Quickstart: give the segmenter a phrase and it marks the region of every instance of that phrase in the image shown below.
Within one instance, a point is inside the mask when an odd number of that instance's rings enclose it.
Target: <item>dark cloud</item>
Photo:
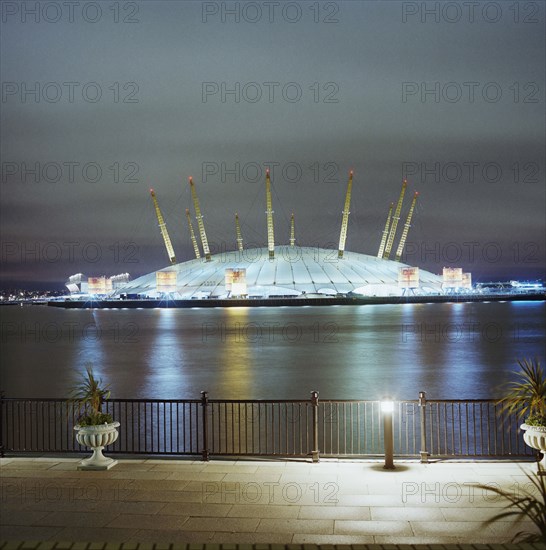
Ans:
[[[264,12],[258,23],[221,21],[222,6],[242,3],[207,3],[220,11],[203,22],[203,2],[138,2],[137,23],[114,23],[114,4],[103,3],[101,20],[88,24],[76,10],[74,23],[68,22],[66,12],[58,23],[23,21],[20,12],[2,21],[2,91],[18,90],[2,98],[2,227],[4,280],[52,281],[81,270],[89,274],[128,271],[135,275],[156,269],[166,261],[148,190],[156,188],[179,260],[192,258],[184,211],[192,205],[186,177],[195,176],[211,242],[235,246],[233,213],[240,212],[245,240],[261,244],[266,240],[262,177],[255,182],[253,167],[275,162],[275,224],[279,242],[288,240],[290,212],[295,211],[299,244],[326,245],[337,241],[348,169],[356,170],[348,248],[375,255],[389,202],[397,199],[405,166],[411,190],[421,191],[410,239],[418,248],[440,246],[438,258],[414,256],[415,263],[437,272],[444,266],[446,246],[476,242],[480,251],[496,242],[503,254],[493,262],[481,255],[463,255],[455,261],[482,277],[543,277],[545,256],[544,70],[545,64],[544,9],[531,17],[520,1],[521,16],[532,20],[514,23],[514,13],[502,2],[499,21],[485,20],[479,3],[472,24],[466,11],[458,22],[447,22],[458,14],[441,12],[438,24],[431,15],[422,24],[421,14],[411,15],[422,3],[382,2],[336,2],[338,23],[325,23],[327,3],[320,4],[319,23],[313,21],[315,3],[300,1],[301,20],[291,23],[277,13],[270,24]],[[96,244],[103,252],[99,261],[21,261],[12,251],[34,242]],[[122,266],[112,258],[119,243],[133,243],[139,250],[139,264]],[[39,102],[20,90],[40,84]],[[28,170],[38,167],[37,183],[32,174],[21,175],[23,162]],[[238,84],[242,93],[238,103],[229,92]],[[290,180],[294,163],[302,173],[295,182]],[[204,82],[215,92],[203,99]],[[299,101],[288,100],[299,89],[303,95]],[[61,96],[58,102],[48,101],[60,88]],[[102,95],[100,101],[91,101],[98,88]]]

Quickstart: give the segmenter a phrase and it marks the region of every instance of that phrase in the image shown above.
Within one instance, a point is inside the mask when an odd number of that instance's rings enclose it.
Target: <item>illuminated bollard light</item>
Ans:
[[[394,445],[393,422],[393,416],[394,404],[392,400],[386,399],[381,401],[381,411],[383,416],[384,438],[384,442],[385,460],[384,469],[395,469],[393,459]]]

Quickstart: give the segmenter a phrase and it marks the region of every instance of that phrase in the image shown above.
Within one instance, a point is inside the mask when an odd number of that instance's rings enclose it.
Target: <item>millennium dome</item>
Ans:
[[[289,296],[324,296],[354,293],[370,296],[393,296],[402,295],[403,291],[399,284],[399,269],[410,266],[402,263],[353,252],[345,251],[342,258],[338,258],[338,250],[293,246],[276,246],[273,259],[269,257],[268,248],[255,248],[212,255],[210,261],[196,259],[176,264],[140,277],[117,289],[115,295],[134,294],[156,298],[163,294],[157,284],[157,273],[172,273],[170,294],[177,299],[227,298],[234,294],[226,283],[226,273],[246,271],[246,294],[249,298]],[[420,291],[425,294],[441,292],[442,277],[420,269],[419,273]]]
[[[159,227],[170,262],[168,266],[130,281],[127,273],[112,277],[89,278],[85,284],[80,273],[71,277],[66,286],[74,293],[102,296],[114,299],[168,298],[178,300],[199,299],[320,297],[357,295],[382,297],[401,296],[407,293],[424,295],[439,294],[449,288],[470,288],[471,276],[460,268],[444,268],[443,277],[400,262],[419,192],[415,192],[396,248],[395,243],[407,182],[403,181],[397,204],[391,203],[382,235],[377,257],[345,250],[354,172],[350,171],[342,217],[338,250],[296,246],[294,213],[291,218],[289,246],[275,243],[270,173],[266,170],[266,200],[267,248],[245,248],[238,215],[235,214],[236,251],[210,254],[203,217],[193,180],[189,179],[199,239],[194,231],[189,208],[185,211],[195,259],[178,263],[154,189],[150,190]]]

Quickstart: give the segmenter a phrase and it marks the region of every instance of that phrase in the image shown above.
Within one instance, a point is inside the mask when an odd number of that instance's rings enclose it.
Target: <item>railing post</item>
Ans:
[[[318,407],[319,403],[317,391],[312,391],[311,394],[312,414],[313,428],[313,440],[312,461],[315,463],[319,463],[318,434]]]
[[[4,417],[4,404],[5,406],[4,397],[4,391],[0,391],[0,457],[4,457],[4,435],[3,431]]]
[[[208,436],[208,391],[202,391],[201,394],[202,417],[203,427],[203,437],[202,460],[204,461],[209,461]]]
[[[419,392],[419,400],[418,404],[420,412],[420,433],[421,437],[420,460],[421,463],[428,463],[429,454],[426,449],[426,392],[422,391],[423,392]]]

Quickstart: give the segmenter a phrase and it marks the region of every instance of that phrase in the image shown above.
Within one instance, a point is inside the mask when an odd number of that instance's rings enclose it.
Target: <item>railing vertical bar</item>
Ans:
[[[461,404],[457,402],[457,408],[456,408],[459,421],[459,427],[457,431],[459,432],[458,442],[459,448],[459,453],[461,453],[462,455],[463,449],[463,414],[461,411]]]
[[[38,452],[40,449],[40,440],[42,429],[44,423],[44,419],[40,413],[40,409],[41,401],[34,401],[34,414],[36,418],[34,422],[31,422],[35,425],[33,427],[36,432],[36,438],[32,438],[33,442],[33,446]]]
[[[154,435],[153,414],[154,402],[149,402],[150,407],[149,408],[148,417],[147,419],[149,431],[150,432],[149,437],[149,448],[151,452],[153,452],[154,440]],[[148,444],[148,436],[147,438],[147,446]]]
[[[361,454],[361,402],[357,402],[356,406],[357,410],[357,454]]]
[[[406,425],[406,431],[404,444],[406,447],[406,452],[408,455],[415,454],[411,448],[410,450],[409,435],[409,431],[407,427],[409,426],[410,418],[412,419],[412,430],[411,428],[412,433],[415,433],[415,414],[412,418],[408,416],[408,408],[409,402],[404,410],[403,408],[401,412],[405,411],[404,418]],[[400,429],[402,429],[402,422],[400,422]],[[415,408],[414,411],[415,413]]]
[[[276,454],[277,450],[276,445],[277,434],[275,428],[276,424],[275,423],[275,417],[276,403],[271,403],[271,418],[270,422],[271,428],[271,436],[272,448],[270,452],[270,453],[275,454]]]
[[[430,427],[430,432],[431,450],[431,454],[435,454],[434,449],[435,449],[434,430],[434,405],[436,404],[428,402],[430,403],[426,403],[429,405],[430,417],[430,421],[428,424]],[[438,454],[440,453],[435,453]]]
[[[170,444],[169,453],[174,453],[173,438],[173,402],[169,400],[169,438]],[[176,427],[176,423],[174,423],[174,427]]]
[[[278,402],[276,408],[277,408],[278,424],[278,435],[277,439],[278,443],[278,450],[279,454],[286,454],[288,450],[288,446],[284,444],[287,430],[285,425],[283,425],[282,414],[282,403]],[[286,417],[286,413],[284,416]]]
[[[512,454],[512,431],[513,417],[508,419],[509,420],[508,425],[508,454]]]
[[[257,404],[258,410],[258,417],[259,421],[258,426],[258,454],[261,454],[261,442],[262,426],[262,422],[261,418],[262,414],[262,408],[259,403]]]
[[[54,405],[54,416],[55,420],[54,425],[54,442],[53,449],[57,449],[57,423],[56,419],[58,418],[57,411],[57,403],[55,400]]]
[[[465,416],[466,432],[465,436],[466,444],[466,452],[469,453],[469,426],[468,407],[468,403],[465,403]]]
[[[291,446],[292,453],[297,454],[303,454],[304,443],[304,439],[308,430],[308,423],[307,406],[302,410],[302,402],[290,404],[291,411],[290,415],[287,414],[286,428],[290,433],[287,440]],[[287,452],[289,448],[287,447]]]
[[[340,424],[340,404],[338,401],[336,404],[336,419],[337,423],[336,428],[337,435],[336,442],[336,448],[338,455],[340,452],[340,433],[341,429]]]
[[[208,429],[208,419],[209,415],[208,411],[209,407],[208,392],[202,390],[201,395],[202,423],[202,450],[201,452],[203,461],[208,461],[210,454],[210,448],[214,449],[214,421],[212,421],[212,438],[213,442],[212,447],[209,442]],[[210,404],[212,411],[212,415],[214,412],[214,403]]]
[[[277,452],[278,454],[282,454],[282,433],[281,412],[280,403],[273,403],[271,406],[273,410],[273,418],[272,423],[271,436],[274,442],[273,447],[273,453]],[[277,421],[275,421],[275,411],[277,416]],[[274,428],[277,427],[277,429]]]
[[[189,436],[190,452],[194,454],[194,424],[195,426],[195,437],[199,442],[199,430],[198,421],[194,421],[194,417],[193,410],[195,405],[190,402],[189,411]]]
[[[217,449],[216,440],[215,422],[216,416],[216,408],[213,402],[210,406],[211,431],[210,436],[210,449],[212,453],[219,452],[219,446]],[[220,423],[218,431],[220,436]],[[202,428],[203,430],[203,425]]]
[[[368,447],[368,403],[364,401],[363,407],[364,413],[363,424],[364,422],[363,433],[363,453],[366,453],[365,452]]]
[[[51,422],[49,412],[49,406],[47,402],[41,401],[41,407],[42,427],[41,440],[42,438],[41,445],[41,451],[45,451],[47,447],[46,441],[50,440],[49,439],[50,427]]]
[[[324,447],[323,452],[328,453],[329,451],[326,446],[326,411],[327,403],[323,403],[322,406],[322,433],[323,449]]]
[[[402,403],[398,401],[398,414],[395,420],[398,424],[398,439],[396,443],[397,445],[394,449],[394,453],[402,454],[406,454],[407,446],[404,445],[404,437],[402,431]]]
[[[285,426],[282,425],[281,407],[281,403],[277,403],[277,416],[278,420],[277,425],[279,427],[277,436],[277,440],[278,450],[279,454],[285,454],[288,450],[288,444],[283,450],[282,440],[283,442],[283,427],[285,432],[287,431]]]
[[[44,407],[45,403],[42,401],[40,402],[41,418],[41,446],[39,443],[40,450],[45,450],[45,440],[46,424],[49,424],[49,419],[46,415],[44,411]],[[1,426],[2,420],[3,411],[0,411],[0,433],[2,433],[3,427]],[[3,442],[3,438],[0,434],[0,446]],[[3,409],[2,403],[0,405]],[[48,422],[46,423],[46,418],[47,418]]]
[[[290,447],[289,441],[292,434],[292,448],[295,453],[297,448],[296,441],[296,426],[294,423],[294,403],[289,403],[284,406],[284,428],[285,430],[284,443],[286,446],[286,453]],[[292,427],[288,420],[288,409],[289,405],[291,410],[290,412],[290,416],[292,419]],[[290,435],[290,430],[292,432]]]
[[[11,430],[12,436],[13,446],[20,450],[21,446],[19,440],[20,435],[19,434],[19,430],[15,430],[15,420],[17,417],[17,422],[19,422],[19,400],[13,404],[12,411],[14,412],[11,416]]]
[[[123,434],[125,438],[125,450],[129,451],[129,438],[128,434],[129,430],[128,423],[128,407],[129,403],[125,401],[124,406],[124,423]],[[121,405],[120,408],[121,410]]]
[[[455,420],[456,410],[454,406],[453,402],[450,403],[451,407],[451,449],[452,447],[454,454],[455,452],[455,435],[457,431],[461,432],[461,426],[457,427],[455,423]],[[460,414],[459,416],[459,421],[460,419]]]
[[[246,418],[244,431],[245,433],[245,453],[248,454],[248,414],[247,409],[248,403],[244,403],[245,411],[245,420]],[[251,423],[252,427],[254,423],[254,411],[252,407],[252,412]]]
[[[144,432],[143,436],[144,440],[144,451],[148,453],[148,432],[149,434],[148,425],[148,402],[144,402]],[[153,404],[150,404],[150,410],[152,405]],[[151,435],[150,433],[150,437],[151,439]]]
[[[178,433],[178,447],[180,453],[180,430],[181,428],[182,440],[182,452],[186,452],[186,407],[184,402],[181,407],[182,413],[182,418],[180,423],[180,416],[179,403],[177,403],[177,410],[178,428],[179,432]]]
[[[138,445],[142,452],[146,452],[148,449],[148,439],[147,441],[148,433],[148,428],[147,430],[148,423],[147,404],[145,400],[143,404],[142,402],[142,407],[139,407],[138,416],[140,420],[139,423],[138,441]]]
[[[373,453],[376,449],[378,449],[381,443],[381,426],[376,423],[380,420],[375,418],[376,414],[375,403],[371,403],[370,407],[372,411],[372,438],[370,451]]]
[[[237,403],[237,443],[236,447],[240,456],[241,453],[241,416],[240,412],[241,402]],[[245,425],[247,421],[246,417],[245,416]],[[234,432],[234,437],[235,435],[235,430]],[[235,447],[234,445],[234,449],[235,451]]]
[[[159,425],[160,427],[159,420],[159,403],[156,403],[156,407],[155,408],[156,410],[157,420],[154,420],[154,416],[153,409],[152,410],[152,433],[154,429],[155,424],[156,426],[157,424],[157,449],[159,452],[159,436],[161,429],[160,431]],[[152,452],[153,450],[153,443],[152,445]]]
[[[353,424],[354,426],[353,417],[353,404],[351,401],[349,404],[349,414],[350,420],[348,424],[349,426],[350,437],[349,442],[350,453],[353,454],[354,449],[353,446]]]
[[[141,451],[141,416],[140,412],[141,408],[141,403],[138,403],[138,408],[137,406],[138,414],[138,439],[137,437],[138,450]],[[145,412],[145,402],[144,404],[144,414]]]
[[[264,411],[265,417],[265,454],[268,454],[269,446],[269,422],[268,407],[268,403],[265,403]]]
[[[229,437],[228,433],[229,427],[228,421],[229,423],[228,416],[228,406],[227,402],[224,402],[224,452],[228,452]]]
[[[273,420],[274,410],[274,404],[269,402],[269,407],[266,407],[269,409],[268,416],[269,443],[268,448],[266,452],[270,454],[274,453],[274,447],[275,445]]]
[[[275,408],[276,403],[271,403],[271,418],[270,422],[271,436],[272,449],[271,449],[270,453],[275,454],[276,452],[276,440],[275,419],[275,412],[276,406]]]
[[[475,457],[478,453],[477,445],[476,447],[477,442],[476,421],[476,403],[472,403],[472,439],[474,443],[474,455]]]
[[[149,412],[147,409],[147,418],[148,430],[146,433],[146,444],[148,449],[153,452],[154,433],[153,420],[153,409],[154,405],[153,402],[149,402]],[[148,436],[148,431],[149,433],[149,439]]]
[[[435,435],[437,454],[442,456],[443,451],[442,449],[440,436],[439,432],[439,428],[441,420],[441,403],[437,402],[436,405],[436,412],[433,417],[435,420]]]
[[[334,455],[334,437],[333,433],[334,427],[334,404],[335,403],[331,402],[329,403],[330,409],[330,423],[329,421],[330,427],[330,453]]]
[[[8,436],[4,428],[4,422],[7,418],[8,410],[7,403],[4,399],[4,394],[2,390],[0,390],[0,457],[4,458],[6,448],[8,447],[6,439],[3,439]]]
[[[293,426],[294,432],[294,441],[296,444],[295,449],[302,453],[304,443],[304,439],[308,430],[308,408],[306,407],[302,408],[301,403],[298,403],[296,408],[298,416],[298,423]]]
[[[231,452],[235,453],[236,447],[236,442],[235,444],[236,436],[235,424],[234,411],[234,403],[231,403]]]
[[[487,450],[487,454],[491,456],[490,435],[490,425],[491,409],[487,403],[486,408],[487,413],[486,418],[486,427],[485,425],[486,430]]]
[[[325,401],[322,405],[322,438],[324,450],[325,453],[329,453],[329,446],[327,449],[326,443],[327,439],[326,435],[327,435],[326,427],[327,427],[326,419],[327,417],[327,413],[326,409],[328,405]]]
[[[448,418],[447,420],[448,412],[448,405],[444,403],[443,410],[443,423],[444,439],[443,444],[444,442],[444,453],[447,453],[448,449]]]
[[[251,427],[251,451],[254,455],[255,451],[255,424],[256,424],[254,420],[255,418],[255,409],[254,404],[251,404],[252,410],[252,415],[253,421]],[[259,409],[258,411],[258,427],[259,425]]]
[[[55,412],[56,408],[55,406],[55,402],[51,402],[48,407],[48,418],[50,419],[49,426],[48,438],[47,449],[49,451],[55,449],[55,439],[56,439],[55,435],[57,432],[56,424],[57,426],[57,420],[55,417]],[[51,417],[53,414],[53,422],[51,422]],[[51,409],[54,409],[52,414]],[[81,449],[81,447],[78,448]]]
[[[30,427],[28,422],[29,416],[27,412],[28,404],[29,406],[29,401],[25,401],[23,404],[23,418],[22,439],[25,450],[28,450],[29,444],[29,436],[28,432]]]

